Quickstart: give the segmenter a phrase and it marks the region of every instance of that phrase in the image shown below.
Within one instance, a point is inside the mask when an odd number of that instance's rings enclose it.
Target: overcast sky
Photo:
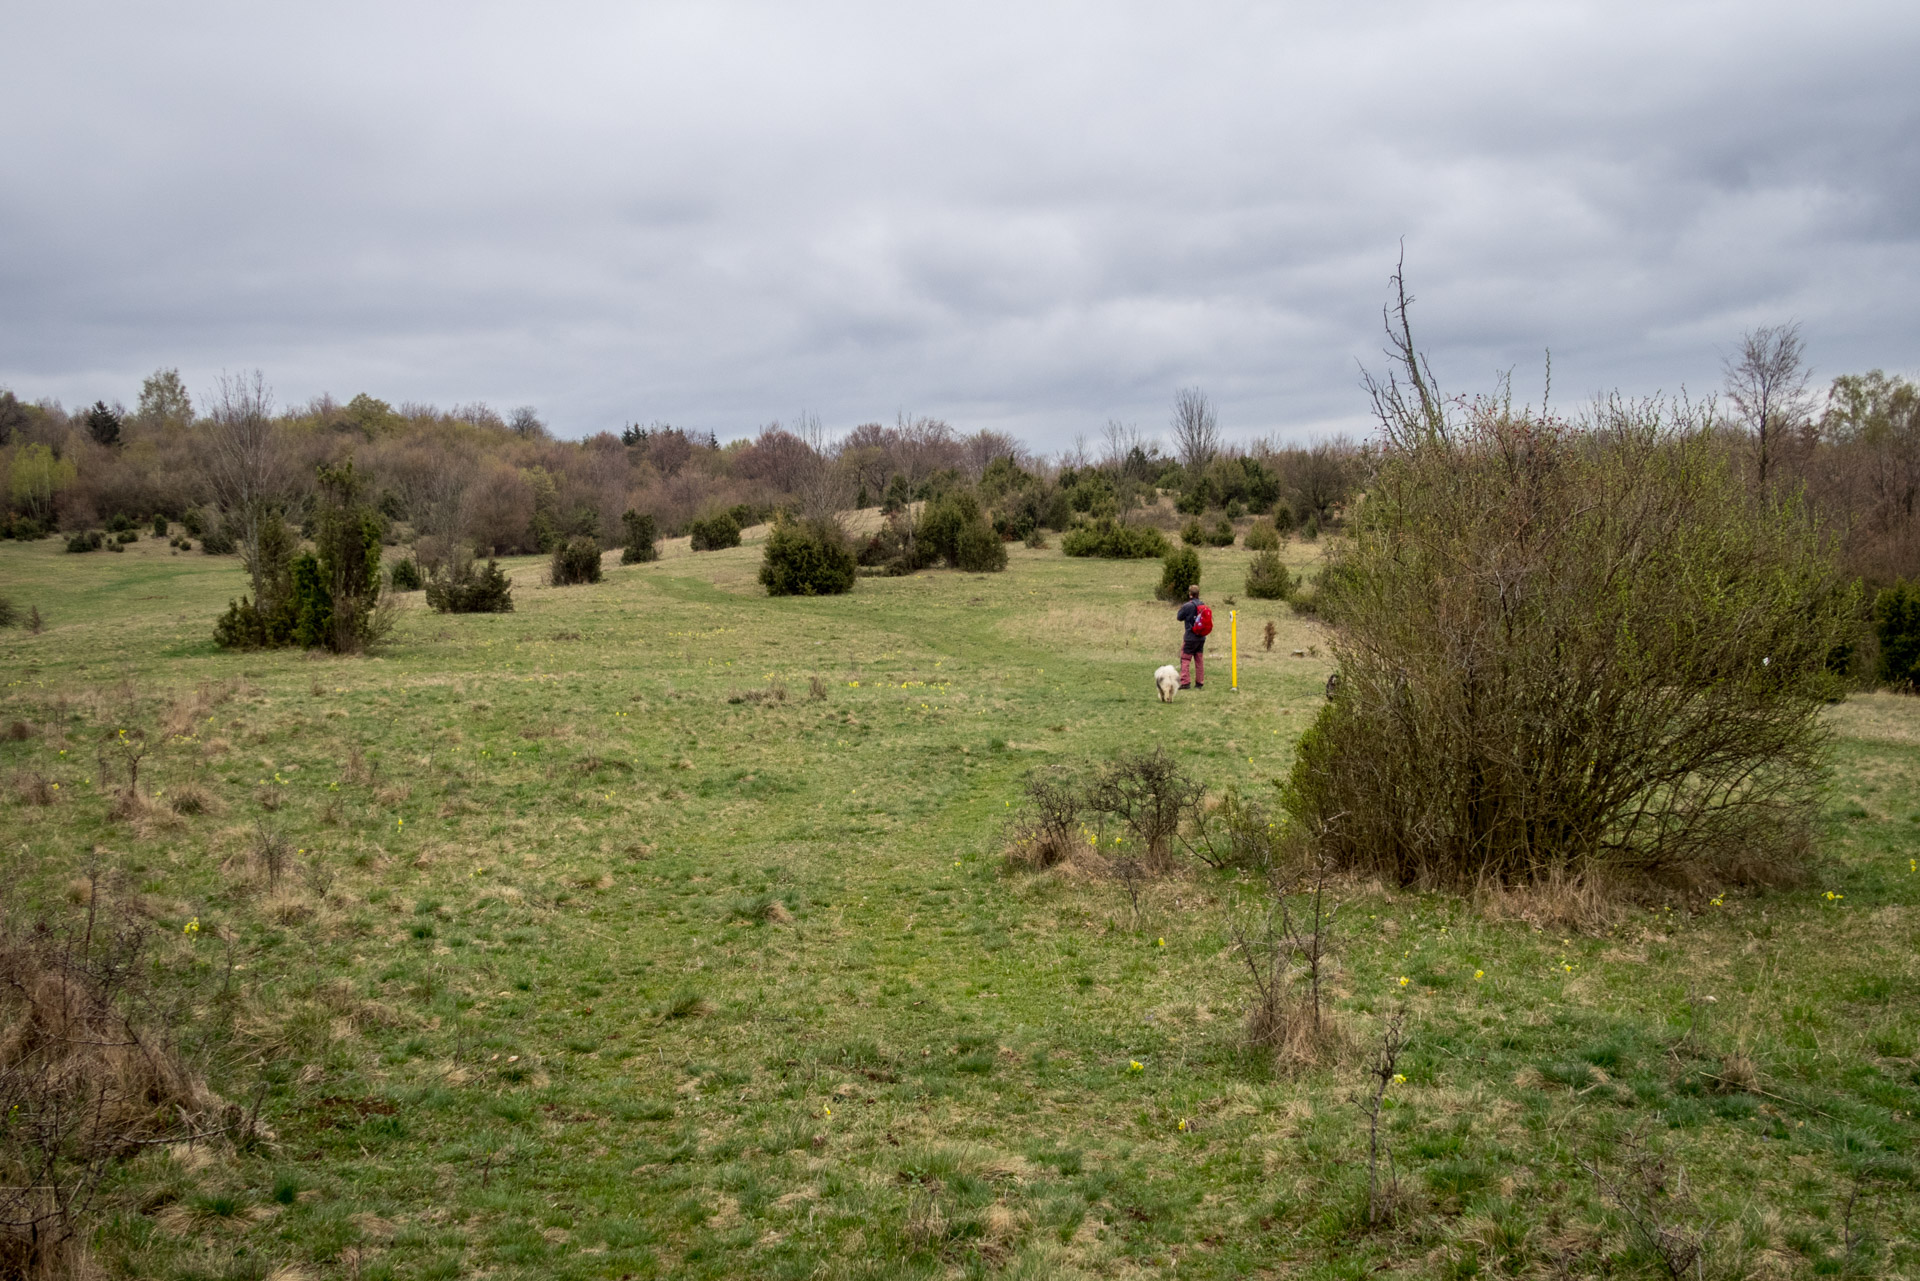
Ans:
[[[135,400],[144,374],[177,365],[196,397],[222,369],[261,368],[283,403],[366,391],[393,402],[533,404],[561,436],[659,420],[733,437],[809,409],[836,430],[906,412],[1014,432],[1050,452],[1116,418],[1159,432],[1178,386],[1204,386],[1234,437],[1367,430],[1357,362],[1380,365],[1379,312],[1403,237],[1419,336],[1448,391],[1484,390],[1511,367],[1517,395],[1538,399],[1543,350],[1552,349],[1555,401],[1571,407],[1597,391],[1712,390],[1742,329],[1797,318],[1821,382],[1841,371],[1920,370],[1920,4],[1359,3],[1230,5],[864,4],[41,4],[1,0],[0,383],[26,398]]]

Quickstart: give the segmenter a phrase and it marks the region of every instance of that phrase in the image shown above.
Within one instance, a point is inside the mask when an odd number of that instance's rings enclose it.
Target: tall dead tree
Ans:
[[[1182,388],[1176,395],[1171,425],[1175,447],[1184,466],[1193,471],[1204,469],[1218,452],[1220,442],[1217,415],[1206,393],[1198,388]]]
[[[1745,332],[1737,351],[1723,361],[1728,394],[1757,440],[1759,483],[1766,484],[1773,455],[1779,447],[1783,434],[1806,419],[1811,404],[1807,388],[1810,373],[1797,323],[1791,321],[1782,325],[1761,327]]]
[[[204,440],[207,474],[224,519],[234,521],[257,599],[262,589],[261,535],[272,505],[284,486],[282,461],[272,421],[272,394],[259,370],[249,374],[221,375],[208,399],[208,425]]]

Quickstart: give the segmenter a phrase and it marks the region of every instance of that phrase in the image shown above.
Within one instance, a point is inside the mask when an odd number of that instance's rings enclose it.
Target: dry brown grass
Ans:
[[[192,692],[177,696],[170,701],[162,721],[165,737],[172,738],[193,735],[203,728],[213,710],[229,701],[239,692],[241,683],[230,680],[204,681]]]
[[[152,1144],[179,1137],[217,1137],[239,1119],[179,1057],[162,1032],[142,1026],[133,981],[145,936],[128,918],[112,919],[99,915],[100,884],[90,879],[84,889],[90,909],[84,931],[25,931],[0,926],[0,1105],[11,1120],[0,1140],[0,1277],[79,1276],[85,1260],[76,1250],[95,1188],[112,1164]]]
[[[1072,861],[1075,844],[1065,835],[1038,821],[1017,821],[1009,834],[1009,843],[1004,854],[1005,865],[1011,870],[1030,872],[1048,869]]]
[[[1557,870],[1541,880],[1528,885],[1506,886],[1491,882],[1481,883],[1472,898],[1479,913],[1493,920],[1518,920],[1539,928],[1565,929],[1590,934],[1603,934],[1623,919],[1628,910],[1625,896],[1597,874],[1579,875]]]
[[[109,812],[109,819],[128,824],[139,837],[146,839],[184,827],[182,820],[173,809],[132,788],[126,788],[119,791]]]
[[[184,816],[219,815],[225,808],[213,793],[198,784],[189,782],[165,789],[165,802],[177,814]]]
[[[58,797],[51,780],[37,770],[21,770],[14,773],[11,781],[14,794],[18,803],[25,806],[51,806]]]
[[[1750,1092],[1758,1090],[1761,1084],[1760,1073],[1753,1059],[1743,1050],[1736,1050],[1722,1057],[1718,1081],[1721,1087],[1727,1090],[1741,1092]]]
[[[1330,1006],[1323,1006],[1316,1016],[1311,1001],[1283,989],[1271,999],[1258,998],[1250,1004],[1246,1021],[1249,1044],[1272,1055],[1276,1067],[1289,1071],[1302,1070],[1342,1060],[1354,1044],[1343,1022]]]

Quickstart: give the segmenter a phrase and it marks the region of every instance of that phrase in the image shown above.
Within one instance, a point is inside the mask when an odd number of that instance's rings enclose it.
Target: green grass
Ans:
[[[15,904],[71,915],[69,881],[98,865],[122,870],[180,965],[239,985],[216,1087],[241,1098],[261,1081],[272,1144],[208,1161],[147,1153],[109,1181],[94,1251],[114,1275],[261,1277],[284,1264],[316,1277],[1245,1276],[1662,1275],[1587,1170],[1615,1176],[1634,1141],[1684,1169],[1688,1197],[1659,1202],[1668,1219],[1711,1229],[1710,1275],[1914,1274],[1920,972],[1920,701],[1874,694],[1834,709],[1836,781],[1815,881],[1792,889],[1675,901],[1591,936],[1486,917],[1448,897],[1342,885],[1335,1007],[1356,1048],[1298,1076],[1278,1073],[1243,1047],[1244,992],[1222,925],[1243,884],[1200,870],[1155,886],[1137,929],[1117,887],[1076,873],[1010,874],[1000,864],[1004,827],[1029,769],[1163,744],[1212,787],[1268,790],[1318,705],[1327,667],[1314,626],[1270,602],[1243,602],[1241,693],[1229,692],[1225,609],[1207,690],[1158,705],[1149,676],[1176,648],[1155,562],[1108,563],[1013,547],[1008,573],[863,580],[847,598],[767,600],[754,584],[758,546],[612,569],[599,586],[543,588],[536,560],[515,561],[516,613],[442,618],[415,607],[377,658],[217,652],[211,620],[245,586],[237,564],[142,541],[122,555],[67,556],[51,541],[0,545],[0,592],[46,616],[45,633],[0,632],[4,692],[0,778],[38,770],[62,785],[51,807],[0,798]],[[1404,1004],[1414,1037],[1384,1120],[1403,1200],[1391,1226],[1366,1228],[1362,1061],[1386,1014]],[[154,736],[179,729],[141,768],[146,790],[206,789],[213,811],[169,820],[114,822],[94,745],[127,719]],[[298,851],[272,887],[249,855],[262,821]],[[1202,551],[1210,601],[1237,590],[1247,552]],[[1719,1079],[1738,1053],[1759,1069],[1751,1091]],[[1288,544],[1296,571],[1319,549]]]

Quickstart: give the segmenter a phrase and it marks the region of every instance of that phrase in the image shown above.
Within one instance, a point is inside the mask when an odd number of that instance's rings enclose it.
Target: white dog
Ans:
[[[1172,702],[1179,685],[1179,674],[1176,667],[1170,664],[1161,666],[1154,672],[1154,682],[1157,688],[1160,702]]]

